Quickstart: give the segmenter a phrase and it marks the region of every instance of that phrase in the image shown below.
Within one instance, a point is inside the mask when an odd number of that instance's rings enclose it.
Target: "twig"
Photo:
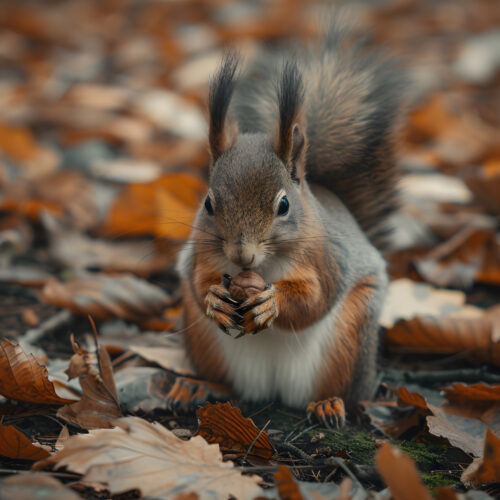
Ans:
[[[293,445],[290,443],[280,443],[276,446],[279,452],[280,451],[287,451],[300,458],[310,465],[314,465],[314,460],[306,453],[297,447]]]
[[[387,374],[397,378],[403,378],[406,382],[426,384],[448,383],[460,381],[470,383],[482,382],[491,383],[500,383],[500,375],[489,372],[484,366],[479,368],[470,368],[448,370],[430,371],[421,371],[417,372],[392,370],[384,370]]]
[[[272,406],[275,403],[271,402],[266,405],[248,416],[247,418],[252,418],[266,410]]]
[[[315,428],[320,424],[316,423],[304,429],[291,439],[289,440],[291,441],[287,441],[287,439],[285,439],[285,442],[291,443],[297,439],[306,432]],[[286,437],[288,438],[290,435]]]
[[[252,442],[247,450],[246,455],[245,453],[244,459],[246,459],[248,455],[251,451],[253,447],[259,438],[265,430],[270,423],[271,421],[271,419],[270,418],[259,432]]]

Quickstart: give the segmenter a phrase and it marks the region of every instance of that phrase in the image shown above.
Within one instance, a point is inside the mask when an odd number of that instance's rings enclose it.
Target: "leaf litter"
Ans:
[[[497,20],[494,0],[358,3],[358,31],[406,58],[414,84],[400,142],[403,200],[400,217],[395,218],[395,250],[385,254],[393,280],[381,320],[382,342],[376,400],[364,403],[364,415],[350,415],[348,428],[334,432],[307,426],[303,414],[277,404],[249,405],[237,400],[203,407],[197,416],[176,414],[165,401],[172,384],[195,375],[183,347],[173,266],[206,188],[208,157],[204,116],[208,79],[220,55],[229,45],[250,59],[267,44],[282,46],[297,38],[312,39],[318,34],[316,3],[292,0],[251,5],[240,2],[147,2],[140,4],[64,1],[57,4],[5,2],[0,17],[0,323],[0,423],[7,431],[2,460],[3,471],[27,469],[39,453],[52,453],[46,461],[59,468],[64,461],[87,479],[99,477],[103,485],[65,487],[53,477],[27,473],[2,479],[2,492],[29,498],[33,491],[49,491],[52,498],[69,498],[75,491],[89,498],[129,489],[129,498],[146,497],[149,484],[140,478],[145,462],[155,456],[164,476],[158,473],[155,488],[184,488],[184,498],[205,498],[207,480],[217,496],[315,498],[387,498],[387,485],[393,498],[491,498],[499,495],[499,330],[500,275],[499,238],[498,58],[494,58]],[[189,471],[195,489],[176,474],[184,448],[193,453]],[[87,343],[88,313],[96,320],[101,339]],[[83,393],[64,380],[64,369],[79,380]],[[63,423],[68,423],[68,436],[56,442]],[[264,454],[265,465],[256,462],[253,453]],[[124,463],[123,449],[134,459]],[[232,478],[225,484],[220,471]],[[31,295],[26,302],[20,289]]]

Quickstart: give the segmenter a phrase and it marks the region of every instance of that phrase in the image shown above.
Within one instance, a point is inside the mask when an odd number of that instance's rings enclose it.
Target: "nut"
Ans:
[[[253,271],[247,270],[241,272],[232,279],[229,288],[230,295],[235,300],[242,302],[253,296],[262,292],[266,288],[266,283],[262,277]]]

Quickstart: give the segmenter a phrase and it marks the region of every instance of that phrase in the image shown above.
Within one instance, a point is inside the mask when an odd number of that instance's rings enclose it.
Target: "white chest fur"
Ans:
[[[335,342],[334,325],[337,307],[311,327],[298,333],[272,327],[255,335],[248,335],[236,340],[215,329],[216,334],[224,355],[228,368],[228,374],[234,389],[243,399],[254,401],[269,400],[279,398],[287,405],[295,407],[304,407],[314,399],[316,382],[322,370],[323,351]]]

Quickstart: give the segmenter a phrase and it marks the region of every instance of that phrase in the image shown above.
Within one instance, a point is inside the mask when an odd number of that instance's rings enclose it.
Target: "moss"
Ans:
[[[393,442],[399,449],[411,457],[416,463],[421,471],[430,471],[436,466],[442,465],[446,460],[446,456],[447,450],[445,446],[434,444],[427,444],[415,442]]]
[[[352,428],[347,427],[336,431],[330,431],[323,429],[320,430],[326,436],[318,443],[318,447],[323,446],[329,446],[333,452],[339,452],[345,450],[352,461],[357,464],[374,464],[374,456],[376,449],[374,438],[367,432]],[[318,432],[317,428],[304,434],[309,440]]]
[[[436,488],[441,487],[448,487],[452,486],[458,482],[458,479],[449,474],[441,473],[443,472],[437,473],[421,473],[420,475],[424,484],[428,487],[434,496],[436,492]]]

